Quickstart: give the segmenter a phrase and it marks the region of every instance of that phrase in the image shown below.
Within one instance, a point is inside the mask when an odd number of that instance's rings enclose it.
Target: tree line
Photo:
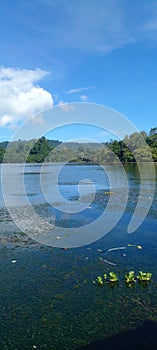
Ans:
[[[0,142],[0,162],[9,163],[32,163],[53,162],[59,162],[94,163],[102,164],[107,163],[114,163],[119,160],[124,163],[128,163],[138,161],[146,162],[152,160],[157,163],[157,127],[151,128],[148,134],[144,131],[140,132],[136,132],[130,135],[126,135],[123,140],[110,140],[109,142],[99,143],[66,143],[56,140],[48,140],[43,136],[37,140],[33,139],[28,141],[22,140],[11,142]]]

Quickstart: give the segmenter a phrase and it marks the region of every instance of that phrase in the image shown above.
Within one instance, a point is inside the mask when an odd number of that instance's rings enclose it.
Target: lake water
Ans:
[[[156,178],[152,178],[148,164],[142,167],[144,175],[141,194],[140,190],[140,178],[137,166],[133,164],[125,166],[125,172],[117,165],[106,165],[104,169],[97,165],[68,165],[62,168],[54,164],[46,164],[42,167],[38,164],[20,164],[10,165],[1,166],[2,182],[0,197],[0,238],[1,242],[0,251],[1,280],[0,287],[0,349],[9,350],[46,349],[50,350],[95,349],[133,349],[156,349],[157,335],[157,196],[157,191],[152,190],[156,184]],[[136,282],[133,288],[129,288],[125,285],[124,278],[125,273],[130,270],[152,272],[152,281],[146,285]],[[91,282],[99,276],[112,271],[118,274],[120,280],[115,285],[105,284],[101,287]],[[140,205],[136,218],[138,222],[153,202],[145,219],[135,232],[128,233],[128,226],[140,198]],[[30,207],[42,220],[30,220]],[[50,224],[54,229],[44,235],[44,230],[40,228],[41,223],[45,222],[45,231]],[[81,233],[84,227],[91,228],[87,232],[87,241]],[[127,244],[142,245],[141,251],[135,247],[129,247]],[[105,219],[102,214],[109,208]],[[119,247],[124,249],[106,251]],[[45,241],[48,245],[40,243]],[[22,227],[26,229],[23,233]]]

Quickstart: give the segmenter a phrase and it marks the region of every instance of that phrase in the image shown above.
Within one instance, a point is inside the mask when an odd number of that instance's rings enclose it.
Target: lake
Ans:
[[[59,350],[86,349],[133,349],[156,349],[157,337],[157,214],[157,201],[156,178],[152,178],[149,164],[141,166],[144,175],[141,192],[141,181],[137,165],[131,164],[124,167],[117,165],[84,165],[38,164],[7,164],[1,165],[2,183],[0,194],[0,264],[1,268],[0,299],[0,348],[5,350],[38,349]],[[124,279],[125,273],[134,269],[136,276],[140,270],[153,273],[151,282],[143,283],[137,282],[130,286],[126,285]],[[113,284],[106,282],[102,287],[95,282],[97,277],[112,271],[119,275],[118,283]],[[133,233],[128,233],[128,227],[139,202],[139,207],[135,220],[139,227]],[[143,249],[138,249],[139,244]]]

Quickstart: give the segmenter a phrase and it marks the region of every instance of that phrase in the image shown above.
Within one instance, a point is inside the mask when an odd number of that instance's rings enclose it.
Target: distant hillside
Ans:
[[[98,149],[104,146],[103,145],[102,143],[97,143],[95,142],[91,143],[87,142],[89,143],[85,143],[69,142],[64,142],[64,145],[68,148],[75,150],[78,150],[78,148],[82,148],[83,150],[88,149]]]
[[[126,135],[124,139],[119,141],[117,140],[111,140],[110,142],[102,143],[87,143],[63,142],[56,140],[48,140],[43,136],[37,140],[33,139],[28,141],[22,140],[11,142],[6,141],[0,143],[0,162],[22,163],[28,162],[28,163],[55,162],[75,162],[98,163],[100,164],[116,162],[116,157],[123,163],[135,162],[136,160],[146,162],[151,160],[150,152],[154,161],[157,162],[157,127],[151,129],[148,134],[143,131],[138,133],[136,132],[129,136]]]

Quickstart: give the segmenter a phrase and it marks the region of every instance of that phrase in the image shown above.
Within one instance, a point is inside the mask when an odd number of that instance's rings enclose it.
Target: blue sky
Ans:
[[[41,0],[35,1],[7,0],[0,4],[1,19],[0,24],[0,141],[11,139],[20,125],[24,123],[33,115],[38,114],[42,110],[66,103],[71,103],[75,102],[100,104],[112,108],[126,116],[140,130],[148,130],[157,125],[157,1],[135,0],[82,0],[78,1],[72,0]],[[100,142],[105,141],[103,132],[94,127],[88,128],[81,125],[76,127],[55,130],[52,134],[56,139],[68,140],[78,137],[93,139]],[[25,139],[29,139],[29,130]]]

